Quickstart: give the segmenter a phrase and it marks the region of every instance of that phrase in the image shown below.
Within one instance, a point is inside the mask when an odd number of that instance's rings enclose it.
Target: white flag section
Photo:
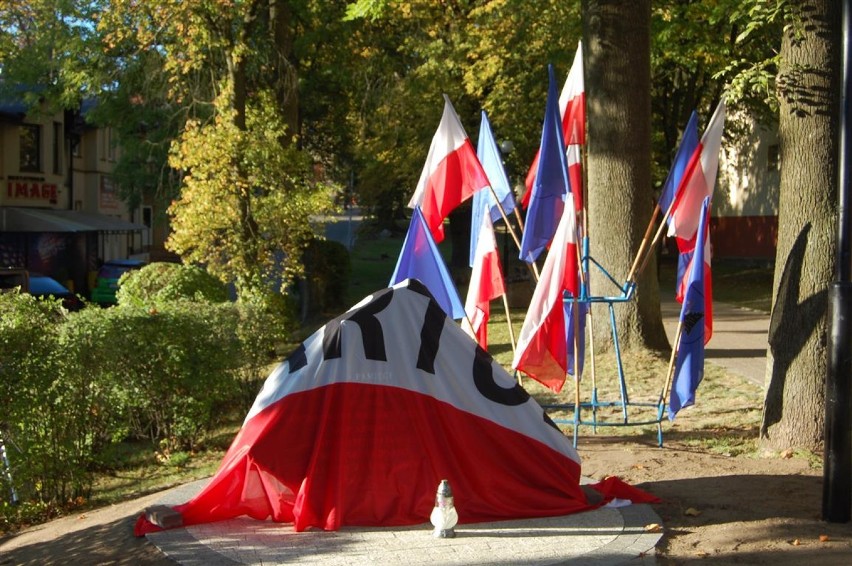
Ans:
[[[585,144],[585,103],[583,55],[582,42],[579,42],[572,65],[560,95],[559,105],[563,126],[563,135],[566,146],[577,144],[581,145]]]
[[[481,220],[481,227],[479,232],[470,282],[464,308],[469,322],[463,321],[462,328],[476,340],[482,348],[487,350],[487,324],[490,317],[490,301],[505,294],[505,288],[492,221],[489,214],[484,214]]]
[[[242,516],[293,523],[297,532],[313,527],[334,531],[344,525],[383,526],[427,523],[435,502],[435,488],[445,478],[455,493],[460,523],[562,515],[590,508],[580,485],[580,460],[571,443],[523,388],[443,312],[420,281],[409,280],[371,295],[314,333],[269,376],[216,474],[194,499],[177,507],[185,526]],[[138,522],[136,532],[147,532]]]

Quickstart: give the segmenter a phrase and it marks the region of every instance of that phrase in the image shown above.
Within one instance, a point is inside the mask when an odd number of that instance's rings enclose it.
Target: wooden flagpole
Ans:
[[[516,345],[515,337],[513,328],[510,316],[510,311],[506,292],[502,296],[504,307],[506,314],[511,343],[513,355],[515,353]]]
[[[682,322],[679,320],[676,330],[673,349],[664,384],[658,403],[664,403],[668,395],[673,377],[674,369],[676,358],[680,345],[682,334]]]
[[[506,315],[510,338],[510,342],[512,348],[513,358],[516,351],[516,342],[514,334],[514,331],[510,316],[510,311],[506,292],[502,295],[502,299]],[[522,372],[516,372],[517,374],[518,383],[522,385]]]
[[[511,236],[519,251],[521,248],[521,243],[517,235],[512,227],[508,217],[493,187],[489,185],[491,192],[494,197],[496,203],[507,230]],[[532,262],[527,264],[533,276],[535,282],[539,281],[539,274],[536,263]],[[523,224],[518,209],[518,204],[516,200],[516,205],[513,210],[518,221],[519,226],[523,232]]]
[[[660,210],[659,203],[657,203],[653,212],[636,256],[628,274],[627,279],[628,282],[633,281],[633,278],[636,273],[640,261],[643,257],[651,234],[652,233],[654,224]]]
[[[645,255],[637,270],[636,266],[639,260],[640,254],[637,252],[637,257],[633,267],[627,277],[627,281],[633,281],[634,277],[642,272],[647,265],[651,255],[651,251],[658,242],[674,207],[674,198],[666,211],[662,219],[655,235],[650,245],[650,249]],[[660,208],[658,203],[653,214],[646,233],[646,238],[649,233]],[[640,246],[640,252],[643,250],[644,246]],[[643,239],[643,244],[645,243]]]

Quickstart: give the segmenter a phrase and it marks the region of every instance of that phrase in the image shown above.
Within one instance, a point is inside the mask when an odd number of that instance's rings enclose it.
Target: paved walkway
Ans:
[[[720,366],[757,384],[763,386],[764,380],[768,344],[769,314],[741,308],[723,303],[713,302],[713,334],[705,349],[705,361]],[[672,299],[661,304],[663,318],[669,340],[673,341],[681,306]]]
[[[296,534],[290,525],[239,519],[149,534],[148,539],[170,558],[181,564],[210,566],[252,564],[394,565],[564,564],[602,565],[654,563],[654,547],[662,535],[645,529],[648,525],[663,523],[649,505],[634,505],[620,508],[608,508],[561,517],[510,521],[458,526],[456,539],[434,539],[429,524],[405,528],[345,528],[336,532],[312,531]],[[759,384],[763,383],[769,321],[768,315],[714,302],[714,334],[706,349],[706,359]],[[205,480],[170,491],[160,503],[171,505],[187,501],[205,484]],[[667,332],[672,340],[676,327],[680,304],[665,301],[662,309]]]

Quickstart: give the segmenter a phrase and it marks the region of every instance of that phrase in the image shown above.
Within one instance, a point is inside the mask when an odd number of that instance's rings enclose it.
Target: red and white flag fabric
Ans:
[[[582,42],[578,42],[578,47],[569,73],[560,95],[559,105],[562,122],[563,137],[567,152],[571,189],[574,196],[576,210],[583,210],[582,189],[582,166],[580,146],[585,144],[585,124],[586,118],[583,57]],[[525,209],[528,205],[532,187],[534,183],[540,154],[540,149],[536,155],[525,179],[526,191],[522,197],[522,204]]]
[[[723,99],[715,110],[699,143],[695,149],[681,180],[681,187],[677,189],[669,223],[669,235],[677,238],[679,246],[693,240],[687,249],[680,248],[682,252],[694,247],[694,239],[699,223],[703,201],[707,197],[712,197],[715,185],[725,119],[726,109],[725,101]]]
[[[575,297],[579,295],[579,272],[576,227],[576,213],[569,199],[565,206],[522,327],[512,367],[525,373],[558,394],[566,380],[567,363],[566,324],[563,298],[565,290]]]
[[[428,523],[434,504],[436,486],[446,478],[452,487],[460,523],[465,523],[563,515],[591,508],[580,486],[580,459],[570,440],[555,426],[538,403],[486,352],[477,346],[440,308],[424,285],[415,279],[378,291],[318,330],[270,374],[215,475],[191,501],[175,507],[185,526],[245,516],[293,523],[297,532],[313,527],[332,531],[344,526],[395,526]],[[136,524],[136,535],[159,529],[142,516]]]
[[[435,242],[440,243],[444,238],[443,222],[452,210],[479,190],[489,186],[489,180],[463,127],[448,96],[444,95],[445,104],[441,121],[432,141],[426,161],[417,186],[408,206],[412,208],[419,205]]]
[[[490,317],[490,302],[506,293],[493,226],[490,214],[482,215],[475,254],[473,268],[465,304],[465,310],[469,324],[463,324],[463,329],[475,339],[483,349],[487,349],[487,324]]]

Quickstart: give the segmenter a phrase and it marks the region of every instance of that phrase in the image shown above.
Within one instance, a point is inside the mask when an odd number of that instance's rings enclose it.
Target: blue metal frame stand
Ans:
[[[579,297],[565,296],[564,303],[584,304],[589,309],[593,303],[605,303],[608,307],[610,326],[616,360],[619,395],[619,399],[612,401],[601,401],[598,397],[597,384],[593,381],[590,401],[584,402],[542,405],[545,410],[573,410],[573,418],[553,418],[556,424],[571,424],[573,428],[573,445],[577,446],[579,426],[591,426],[596,434],[598,427],[614,426],[618,427],[656,425],[658,446],[663,447],[662,425],[666,403],[662,395],[657,403],[647,402],[630,402],[622,361],[615,315],[615,305],[633,300],[637,283],[629,281],[622,285],[612,277],[610,273],[593,258],[589,254],[588,238],[584,238],[581,262],[583,272],[585,276],[581,285]],[[622,293],[616,296],[591,296],[587,285],[590,262]],[[630,420],[629,407],[656,407],[656,419]],[[617,407],[621,409],[621,418],[616,421],[599,419],[598,410],[606,407]],[[591,410],[591,420],[584,419],[582,413],[584,409]]]

